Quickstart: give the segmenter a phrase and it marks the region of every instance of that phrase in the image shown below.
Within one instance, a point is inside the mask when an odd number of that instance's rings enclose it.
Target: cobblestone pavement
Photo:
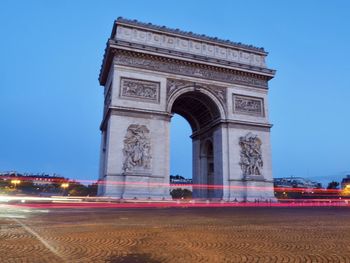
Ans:
[[[13,262],[95,262],[200,262],[350,262],[350,208],[190,208],[134,209],[56,209],[46,210],[0,207],[0,263]]]

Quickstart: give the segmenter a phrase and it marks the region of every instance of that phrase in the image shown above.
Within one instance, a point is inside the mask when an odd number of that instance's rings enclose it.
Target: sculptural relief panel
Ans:
[[[151,147],[150,132],[148,128],[144,125],[132,124],[128,127],[124,140],[123,156],[124,154],[123,171],[126,172],[131,172],[135,170],[149,170],[151,167]]]
[[[254,115],[252,116],[264,117],[264,102],[263,98],[252,97],[233,94],[233,113],[241,114]]]
[[[137,79],[127,78],[122,77],[120,81],[120,97],[123,98],[127,98],[137,100],[146,100],[146,101],[158,103],[159,101],[160,83],[158,82],[149,81]]]
[[[249,132],[246,135],[239,138],[239,144],[241,149],[240,156],[240,165],[244,176],[251,176],[249,175],[257,176],[262,175],[263,164],[261,147],[262,143],[258,136],[253,134]]]

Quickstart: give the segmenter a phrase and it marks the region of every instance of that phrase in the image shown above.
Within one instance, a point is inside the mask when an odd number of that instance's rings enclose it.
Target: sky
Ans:
[[[99,125],[102,119],[103,91],[97,80],[107,39],[110,35],[114,19],[120,16],[141,21],[208,35],[265,48],[270,53],[267,59],[268,67],[277,70],[275,78],[269,82],[270,122],[274,125],[271,132],[273,169],[273,177],[302,176],[325,183],[331,180],[339,180],[350,172],[350,126],[349,122],[350,104],[350,15],[350,1],[271,1],[197,0],[156,1],[56,0],[30,1],[0,0],[0,7],[0,171],[7,171],[56,173],[73,179],[96,180],[98,175],[100,136]],[[174,116],[171,125],[171,173],[191,177],[192,165],[190,131],[189,125],[182,117]]]

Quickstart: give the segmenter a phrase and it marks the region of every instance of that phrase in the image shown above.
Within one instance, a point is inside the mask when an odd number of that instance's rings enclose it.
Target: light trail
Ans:
[[[66,201],[67,202],[25,203],[21,203],[14,205],[8,204],[5,206],[16,208],[45,209],[78,209],[101,208],[116,208],[120,209],[127,208],[197,208],[205,207],[210,208],[218,207],[216,208],[225,207],[346,207],[350,208],[350,200],[328,199],[286,199],[280,202],[214,202],[193,200],[189,201],[162,201],[164,202],[156,201],[126,201],[122,202],[116,200],[108,202],[102,200],[98,201],[72,202]]]
[[[51,179],[56,183],[61,183],[63,182],[71,184],[77,183],[90,184],[104,185],[108,183],[108,185],[124,186],[139,187],[156,187],[183,188],[202,189],[209,189],[213,190],[218,189],[232,189],[243,190],[250,189],[260,191],[264,191],[267,189],[271,189],[271,187],[257,186],[234,186],[206,184],[171,184],[167,183],[135,182],[116,181],[112,181],[104,182],[106,181],[83,180],[68,180],[56,179]],[[274,190],[276,192],[289,192],[304,193],[304,194],[313,192],[314,193],[318,193],[327,194],[331,193],[335,194],[339,194],[343,191],[340,189],[329,189],[303,188],[281,187],[275,187]],[[4,178],[10,180],[14,178],[19,178],[23,181],[31,181],[36,177],[13,177],[9,176]]]
[[[34,202],[36,201],[43,202],[47,201],[52,202],[58,201],[56,202],[65,201],[74,202],[74,201],[78,202],[82,201],[82,198],[80,197],[59,197],[61,196],[54,197],[56,196],[50,197],[45,197],[25,196],[19,196],[1,195],[0,198],[0,202],[5,202],[18,201],[23,203],[28,202]]]
[[[333,189],[290,188],[284,187],[275,187],[274,190],[278,203],[265,203],[260,200],[245,203],[247,204],[234,202],[222,204],[217,202],[195,199],[190,201],[184,200],[180,203],[175,200],[174,202],[165,201],[161,203],[154,200],[147,200],[143,202],[140,200],[135,200],[136,204],[132,204],[131,207],[174,207],[216,207],[231,206],[235,207],[258,206],[267,206],[271,207],[278,206],[282,206],[286,207],[293,206],[349,206],[350,195],[344,195],[343,190]],[[111,197],[68,196],[55,196],[49,197],[27,196],[20,196],[0,195],[0,203],[18,203],[17,205],[37,207],[60,208],[104,208],[113,207],[117,208],[124,207],[128,208],[132,200],[122,200]],[[270,187],[258,186],[229,186],[201,184],[179,184],[157,183],[131,182],[126,182],[117,181],[107,183],[111,185],[130,187],[149,187],[154,188],[164,187],[170,190],[178,188],[192,188],[192,190],[202,189],[207,190],[226,190],[236,192],[249,190],[260,191],[270,190]],[[72,180],[67,182],[71,184],[78,183],[95,183],[98,185],[103,185],[107,182],[102,181],[82,180]],[[28,177],[21,177],[21,180],[31,180],[34,178]],[[10,177],[7,179],[12,179],[15,177]],[[61,183],[63,179],[58,179]]]

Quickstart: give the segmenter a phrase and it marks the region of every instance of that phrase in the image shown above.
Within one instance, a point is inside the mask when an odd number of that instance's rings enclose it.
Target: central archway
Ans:
[[[223,109],[220,109],[220,102],[208,91],[198,87],[187,87],[171,97],[169,101],[169,112],[172,114],[178,114],[187,120],[191,127],[192,131],[191,140],[192,138],[192,167],[193,189],[193,197],[197,199],[221,199],[223,195],[223,180],[221,170],[216,168],[220,165],[215,165],[215,161],[220,160],[220,151],[214,148],[219,144],[214,142],[215,138],[214,133],[218,124],[223,117],[222,115]]]
[[[175,100],[172,106],[171,113],[176,113],[184,117],[189,123],[192,129],[192,133],[197,132],[211,124],[215,121],[220,119],[220,113],[218,108],[212,100],[206,95],[198,91],[192,91],[179,95]]]

